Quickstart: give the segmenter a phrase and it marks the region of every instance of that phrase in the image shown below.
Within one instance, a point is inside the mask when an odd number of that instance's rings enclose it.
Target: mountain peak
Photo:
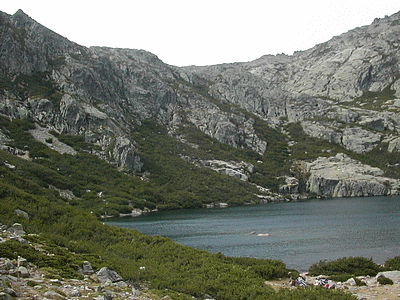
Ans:
[[[33,20],[30,16],[25,13],[22,9],[18,9],[18,10],[12,17],[15,19],[27,21],[29,20]]]
[[[31,26],[38,23],[27,14],[21,9],[19,9],[13,16],[12,14],[12,19],[17,27],[25,27],[26,25]]]
[[[16,16],[24,16],[29,17],[22,9],[18,9],[18,11],[13,15]]]

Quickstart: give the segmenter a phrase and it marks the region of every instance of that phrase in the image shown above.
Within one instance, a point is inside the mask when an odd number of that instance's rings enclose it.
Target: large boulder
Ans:
[[[111,283],[120,282],[118,281],[123,281],[123,278],[118,274],[114,271],[111,270],[106,267],[102,267],[96,274],[96,276],[100,282],[100,283],[104,284],[108,282]]]
[[[22,217],[26,219],[30,219],[29,218],[28,212],[27,214],[26,212],[19,209],[15,209],[14,212],[16,215]]]
[[[23,229],[22,225],[18,223],[15,223],[7,230],[14,235],[18,236],[22,236],[26,234],[26,233]]]
[[[389,140],[388,148],[388,152],[392,153],[393,152],[399,152],[400,150],[400,138],[395,138],[390,141]]]
[[[48,299],[61,300],[66,299],[66,297],[57,292],[53,290],[50,290],[44,293],[44,297]]]
[[[390,279],[394,282],[399,283],[400,281],[400,271],[386,271],[382,272],[379,272],[376,276],[376,278],[380,278],[378,277],[383,276]]]
[[[343,130],[342,145],[347,149],[360,154],[366,153],[370,151],[376,147],[380,143],[382,136],[382,134],[374,132],[360,128],[347,128]]]
[[[16,268],[14,264],[13,265],[12,261],[6,258],[0,258],[0,268],[1,270],[5,270],[7,271],[12,270]]]
[[[81,273],[86,275],[90,275],[94,274],[93,268],[92,267],[90,263],[91,262],[85,261],[84,260],[82,267]]]

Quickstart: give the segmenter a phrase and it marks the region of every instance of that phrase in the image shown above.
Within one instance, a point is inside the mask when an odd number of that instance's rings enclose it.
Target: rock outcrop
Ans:
[[[114,271],[111,270],[106,267],[102,267],[96,274],[96,276],[100,283],[104,284],[108,282],[110,283],[114,283],[118,282],[123,281],[123,279],[119,274]]]
[[[385,177],[383,171],[378,168],[368,166],[356,161],[341,153],[331,157],[320,157],[312,162],[303,164],[303,172],[308,174],[307,185],[309,192],[326,197],[348,197],[367,196],[390,195],[398,195],[400,192],[400,180],[393,179]]]
[[[254,170],[254,166],[248,163],[243,162],[243,161],[239,163],[233,162],[227,162],[219,160],[209,160],[205,161],[202,161],[199,163],[214,170],[220,173],[226,174],[226,175],[234,177],[243,181],[248,181],[249,177],[249,176]]]
[[[142,50],[118,49],[96,47],[86,48],[73,43],[42,26],[21,11],[14,15],[0,14],[5,30],[0,37],[14,46],[2,52],[2,73],[10,82],[18,74],[39,77],[39,83],[49,85],[50,91],[57,91],[49,99],[38,96],[32,97],[20,96],[14,93],[2,94],[0,112],[14,119],[28,116],[54,130],[61,133],[84,135],[87,141],[99,144],[104,151],[112,145],[116,145],[110,156],[105,152],[103,157],[114,157],[118,166],[129,169],[140,170],[141,165],[134,141],[129,138],[133,126],[139,124],[146,119],[153,118],[168,126],[177,113],[186,114],[188,120],[205,133],[224,143],[237,147],[245,146],[261,154],[265,151],[266,141],[262,141],[255,132],[251,119],[235,113],[228,113],[209,101],[208,96],[199,92],[196,87],[182,79],[179,70],[165,64],[154,55]],[[15,36],[15,31],[25,31],[31,33],[26,36]],[[24,39],[24,45],[19,44],[19,39]],[[17,60],[16,53],[22,58]],[[40,52],[40,47],[47,51]]]
[[[349,127],[341,128],[337,124],[333,123],[310,121],[303,121],[301,124],[305,133],[313,137],[329,141],[331,143],[337,144],[353,152],[362,154],[370,151],[376,147],[381,142],[383,134],[371,131],[358,127]]]

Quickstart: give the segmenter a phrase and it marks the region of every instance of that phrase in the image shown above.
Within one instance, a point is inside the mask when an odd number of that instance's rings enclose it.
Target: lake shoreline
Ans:
[[[400,226],[397,221],[400,217],[400,196],[395,196],[379,197],[314,199],[292,202],[285,202],[235,207],[207,209],[194,209],[171,211],[161,211],[132,218],[117,218],[106,220],[106,223],[117,226],[136,229],[144,234],[168,237],[181,244],[215,253],[220,252],[227,256],[277,259],[286,263],[288,267],[301,271],[307,271],[310,266],[324,259],[332,260],[344,257],[358,256],[372,258],[378,263],[382,263],[387,259],[400,255],[400,250],[394,241],[400,240]]]

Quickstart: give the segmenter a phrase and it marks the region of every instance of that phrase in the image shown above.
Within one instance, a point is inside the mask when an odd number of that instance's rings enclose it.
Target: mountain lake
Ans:
[[[112,225],[134,229],[144,234],[168,237],[181,244],[205,250],[212,253],[221,253],[228,256],[233,256],[278,259],[286,263],[287,267],[306,272],[310,266],[322,260],[333,260],[344,257],[357,256],[371,258],[377,263],[382,264],[387,259],[400,255],[400,196],[380,197],[316,199],[296,202],[273,203],[251,206],[205,209],[178,210],[153,213],[135,217],[113,219],[107,222]]]

